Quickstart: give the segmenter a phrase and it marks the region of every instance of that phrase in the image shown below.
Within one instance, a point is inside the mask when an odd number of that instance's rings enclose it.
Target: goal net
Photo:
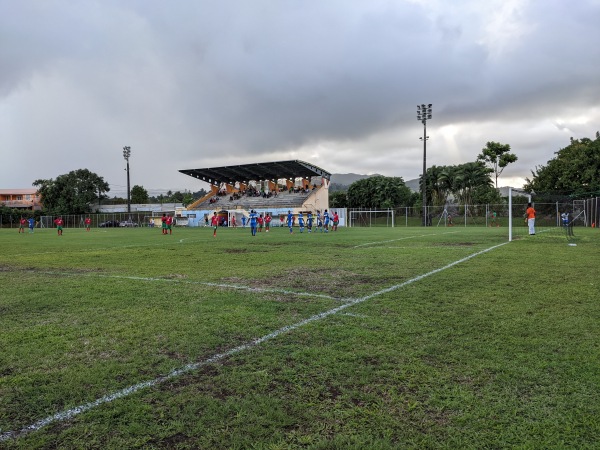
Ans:
[[[574,239],[577,234],[577,228],[588,226],[584,202],[580,200],[575,200],[565,195],[547,194],[543,193],[525,194],[509,190],[509,216],[509,240],[525,238],[531,235],[558,238]],[[533,208],[535,217],[532,222],[526,214],[529,206]]]
[[[394,227],[394,210],[348,210],[349,217],[348,226],[351,227]]]

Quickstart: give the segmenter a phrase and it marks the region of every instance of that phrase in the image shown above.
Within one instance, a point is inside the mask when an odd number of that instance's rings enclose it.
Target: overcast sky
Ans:
[[[307,161],[333,173],[379,174],[414,179],[422,173],[423,125],[416,119],[417,104],[433,103],[433,118],[427,122],[427,165],[448,165],[474,161],[488,140],[509,144],[520,160],[505,169],[499,185],[520,186],[532,170],[553,158],[555,152],[569,145],[569,138],[593,137],[600,128],[600,0],[238,0],[146,0],[132,1],[0,0],[0,188],[29,188],[34,180],[51,178],[84,167],[103,177],[112,186],[109,195],[125,195],[126,177],[122,146],[131,146],[131,185],[141,185],[150,191],[207,188],[204,184],[177,171],[183,169],[295,159]]]

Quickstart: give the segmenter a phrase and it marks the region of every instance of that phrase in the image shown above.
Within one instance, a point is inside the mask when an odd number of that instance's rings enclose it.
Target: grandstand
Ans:
[[[180,217],[188,217],[188,226],[199,226],[204,224],[206,217],[212,216],[215,211],[229,224],[234,216],[237,223],[253,209],[259,213],[269,213],[275,218],[291,210],[295,213],[328,209],[328,193],[331,174],[317,166],[300,160],[283,161],[198,169],[185,169],[180,172],[210,184],[212,189],[207,195],[197,200],[180,213]]]

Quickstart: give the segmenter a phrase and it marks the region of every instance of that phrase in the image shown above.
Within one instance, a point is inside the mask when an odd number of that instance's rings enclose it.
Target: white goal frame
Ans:
[[[369,227],[373,226],[373,221],[374,217],[378,214],[386,214],[386,227],[395,227],[395,211],[392,209],[388,209],[386,210],[348,210],[348,227]],[[360,220],[359,224],[355,223]]]

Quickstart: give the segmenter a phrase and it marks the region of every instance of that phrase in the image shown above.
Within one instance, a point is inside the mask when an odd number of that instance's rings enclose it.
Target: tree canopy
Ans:
[[[496,189],[493,188],[489,170],[479,161],[450,166],[433,166],[427,169],[427,189],[426,194],[428,204],[434,206],[443,206],[447,203],[450,193],[461,203],[471,205],[475,203],[482,202],[486,203],[492,201],[498,200],[499,196]],[[422,176],[420,182],[421,190],[423,185]]]
[[[110,190],[108,183],[101,177],[87,169],[78,169],[67,174],[61,175],[55,179],[39,179],[33,182],[33,186],[37,187],[45,210],[53,214],[84,214],[90,212],[90,204],[104,197],[106,193]]]
[[[486,143],[486,147],[482,148],[482,153],[478,155],[477,160],[482,162],[488,165],[489,169],[495,176],[495,187],[498,188],[498,178],[508,164],[516,162],[518,158],[514,153],[510,153],[510,145],[498,143],[498,142],[491,141]]]
[[[524,188],[527,192],[564,194],[577,197],[592,194],[598,194],[600,190],[600,138],[597,132],[596,139],[583,138],[578,140],[572,139],[570,145],[556,152],[556,156],[545,165],[539,166],[532,170],[532,179],[527,178]]]
[[[131,203],[136,204],[141,204],[148,203],[149,201],[149,197],[148,192],[143,186],[135,185],[134,185],[131,190]]]
[[[380,208],[385,209],[400,206],[411,206],[414,201],[414,196],[401,177],[374,176],[356,181],[349,186],[347,194],[348,207],[353,208]]]

